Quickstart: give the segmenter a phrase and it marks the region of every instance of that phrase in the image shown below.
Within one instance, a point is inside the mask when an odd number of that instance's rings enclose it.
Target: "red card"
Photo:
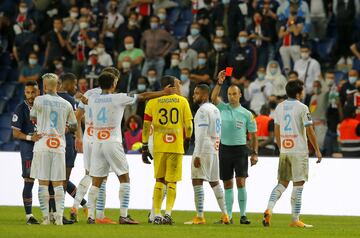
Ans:
[[[225,77],[226,76],[232,76],[233,68],[231,67],[226,67]]]

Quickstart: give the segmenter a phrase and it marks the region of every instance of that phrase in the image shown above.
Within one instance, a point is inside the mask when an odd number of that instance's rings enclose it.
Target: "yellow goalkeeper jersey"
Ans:
[[[184,152],[183,144],[184,140],[184,130],[183,130],[185,121],[192,120],[192,115],[189,104],[186,98],[175,94],[169,95],[150,100],[147,104],[145,109],[145,113],[144,120],[148,121],[152,121],[153,126],[154,148],[153,146],[154,153],[174,153],[183,154]]]

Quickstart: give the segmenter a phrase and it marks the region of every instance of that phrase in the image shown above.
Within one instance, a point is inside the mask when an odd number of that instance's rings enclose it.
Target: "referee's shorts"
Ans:
[[[248,177],[248,156],[249,154],[247,145],[239,145],[231,146],[220,144],[219,153],[220,175],[220,179],[224,181],[233,179],[235,171],[235,177]]]

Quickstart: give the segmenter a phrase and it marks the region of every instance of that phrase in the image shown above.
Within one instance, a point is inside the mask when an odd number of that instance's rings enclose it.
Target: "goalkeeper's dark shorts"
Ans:
[[[219,153],[220,176],[220,179],[225,181],[233,179],[235,171],[235,177],[248,177],[248,154],[249,156],[248,147],[245,145],[231,146],[220,144]]]

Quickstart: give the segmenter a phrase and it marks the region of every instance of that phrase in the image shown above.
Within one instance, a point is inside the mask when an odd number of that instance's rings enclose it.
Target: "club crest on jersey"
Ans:
[[[312,121],[312,118],[310,113],[307,113],[307,117],[308,121]]]
[[[110,131],[106,130],[100,130],[97,134],[98,139],[101,140],[107,140],[110,136],[111,135]]]
[[[165,134],[163,137],[163,141],[166,143],[174,143],[176,140],[176,135],[174,134]]]

